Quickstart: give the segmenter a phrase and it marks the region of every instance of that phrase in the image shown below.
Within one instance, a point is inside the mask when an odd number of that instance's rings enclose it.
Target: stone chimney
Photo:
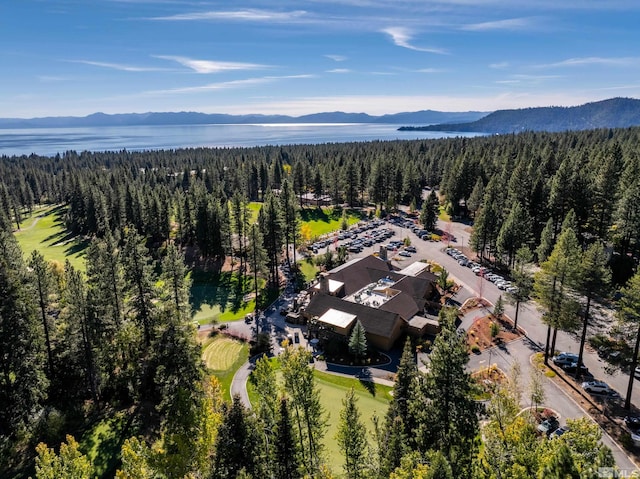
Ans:
[[[319,281],[319,285],[320,293],[324,294],[328,294],[330,293],[329,286],[329,279],[327,274],[325,273],[321,273],[320,276]]]
[[[388,259],[387,254],[387,250],[385,246],[384,245],[380,245],[379,252],[379,258],[385,261],[389,260]]]

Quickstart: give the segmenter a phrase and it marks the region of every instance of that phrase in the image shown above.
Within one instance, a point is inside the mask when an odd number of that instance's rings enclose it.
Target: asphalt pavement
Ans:
[[[391,228],[395,235],[385,242],[366,247],[359,253],[349,253],[349,259],[366,256],[378,251],[381,244],[408,237],[417,250],[409,259],[388,251],[388,257],[395,266],[402,268],[422,259],[434,261],[448,270],[451,279],[462,286],[453,298],[460,303],[469,298],[482,296],[493,304],[504,293],[492,283],[474,274],[471,269],[463,266],[444,252],[448,246],[460,248],[469,244],[470,229],[466,224],[439,221],[439,228],[451,235],[452,239],[447,242],[423,241],[408,229],[387,222],[380,228]],[[477,369],[489,364],[496,364],[506,372],[514,361],[520,362],[523,378],[530,377],[530,356],[544,347],[547,329],[541,320],[542,313],[536,309],[535,302],[520,305],[519,324],[527,333],[524,339],[509,343],[506,347],[494,348],[472,356],[469,363],[470,369]],[[288,303],[292,297],[294,291],[290,288],[268,309],[260,323],[260,329],[271,333],[274,353],[279,354],[283,339],[292,337],[295,332],[299,332],[300,346],[307,347],[305,336],[305,326],[287,324],[279,313],[280,307]],[[584,363],[595,377],[606,382],[623,396],[626,391],[628,375],[618,370],[612,370],[592,351],[585,349]],[[551,380],[545,379],[546,404],[551,404],[564,420],[588,415],[581,407]],[[355,368],[341,367],[316,361],[316,367],[336,374],[345,375],[378,382],[388,383],[397,362],[396,357],[391,364],[381,368]],[[239,394],[244,403],[249,405],[246,389],[246,382],[254,363],[255,357],[240,369],[232,381],[231,394]],[[627,471],[636,470],[636,466],[611,438],[605,433],[602,440],[612,449],[619,468]],[[556,346],[556,350],[577,352],[579,344],[576,336],[559,331]],[[255,323],[237,322],[228,323],[229,328],[247,335],[255,334]],[[327,248],[333,250],[347,241],[337,241],[319,250],[318,255],[323,254]],[[515,308],[505,303],[505,314],[513,319]],[[632,397],[633,404],[640,404],[640,392],[636,387]],[[523,394],[523,407],[528,404]]]

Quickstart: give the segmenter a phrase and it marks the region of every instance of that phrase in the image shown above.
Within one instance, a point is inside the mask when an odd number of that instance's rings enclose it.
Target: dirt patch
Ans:
[[[493,365],[473,373],[472,372],[472,377],[477,383],[479,387],[479,392],[476,399],[481,400],[487,400],[493,395],[499,385],[506,383],[508,379],[504,372],[497,366]]]
[[[473,297],[475,298],[470,298],[466,300],[460,309],[461,314],[465,314],[474,309],[487,308],[491,305],[488,301],[483,298],[477,298]]]
[[[498,346],[520,338],[524,335],[521,330],[514,330],[512,322],[504,317],[497,318],[492,315],[484,315],[475,320],[467,332],[467,343],[470,350],[474,352],[479,352],[494,346]]]

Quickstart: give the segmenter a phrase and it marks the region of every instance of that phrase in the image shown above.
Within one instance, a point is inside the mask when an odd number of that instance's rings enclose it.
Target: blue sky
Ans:
[[[640,98],[640,2],[636,0],[246,0],[231,1],[111,0],[3,0],[0,9],[0,117],[32,117],[156,111],[191,111],[227,113],[302,114],[324,111],[362,112],[379,114],[421,110],[462,111],[579,104],[617,96]]]

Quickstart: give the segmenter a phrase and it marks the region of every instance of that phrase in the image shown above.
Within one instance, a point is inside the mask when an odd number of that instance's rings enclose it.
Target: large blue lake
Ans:
[[[355,141],[429,139],[458,136],[476,136],[476,134],[460,133],[401,131],[396,130],[401,125],[379,124],[354,124],[308,124],[192,125],[100,127],[70,128],[4,129],[0,129],[0,155],[28,155],[33,153],[50,156],[70,150],[81,151],[102,151],[167,149],[189,147],[242,147],[268,145],[337,143]]]

